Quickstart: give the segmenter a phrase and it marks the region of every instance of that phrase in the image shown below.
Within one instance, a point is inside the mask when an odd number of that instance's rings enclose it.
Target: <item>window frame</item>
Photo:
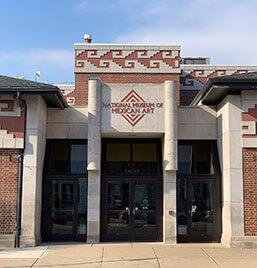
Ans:
[[[136,138],[103,138],[102,141],[102,146],[101,167],[101,174],[105,177],[127,177],[158,177],[162,176],[163,173],[162,168],[162,155],[161,140],[158,138],[148,138],[144,139]],[[130,174],[105,173],[106,155],[106,145],[109,143],[126,143],[130,144],[130,162],[129,160],[131,172]],[[133,157],[133,144],[137,144],[135,143],[151,143],[156,144],[157,161],[156,160],[157,169],[158,169],[157,173],[133,173],[132,171]]]
[[[179,174],[177,170],[177,177],[176,181],[177,185],[176,190],[177,194],[177,198],[176,203],[178,209],[178,181],[184,178],[187,188],[190,181],[197,180],[195,181],[205,180],[207,181],[211,179],[214,183],[214,191],[215,201],[214,199],[215,205],[216,214],[215,239],[211,242],[217,241],[215,242],[220,242],[222,230],[222,210],[221,212],[222,205],[222,201],[221,192],[222,194],[221,178],[222,174],[221,173],[219,158],[217,143],[217,140],[178,140],[178,146],[181,145],[207,144],[211,144],[211,151],[213,155],[214,174]],[[177,235],[177,241],[178,243],[185,242],[196,242],[188,240],[189,236],[187,235]],[[177,224],[177,234],[178,234],[178,222]],[[187,190],[187,198],[188,196],[188,187]]]
[[[46,142],[45,157],[43,173],[48,176],[80,176],[87,177],[88,173],[87,168],[85,169],[85,173],[72,173],[70,169],[71,155],[71,146],[74,145],[88,145],[87,140],[81,139],[76,140],[68,139],[47,139]],[[53,157],[53,145],[58,143],[61,144],[68,144],[69,146],[69,161],[68,172],[66,173],[59,173],[51,172],[51,168]],[[87,150],[88,152],[88,148],[87,146]]]
[[[178,147],[181,145],[191,145],[192,147],[192,152],[194,155],[194,145],[210,145],[211,147],[211,153],[213,157],[212,162],[213,160],[213,166],[214,172],[213,174],[209,173],[179,173],[179,170],[177,170],[177,176],[197,177],[202,176],[214,177],[222,175],[221,174],[220,169],[220,165],[218,155],[217,141],[215,140],[178,140]],[[196,162],[191,163],[194,165],[194,170],[198,170],[196,168]],[[178,165],[179,163],[179,155],[178,157]],[[178,150],[179,152],[179,147]],[[194,158],[193,156],[192,159]]]

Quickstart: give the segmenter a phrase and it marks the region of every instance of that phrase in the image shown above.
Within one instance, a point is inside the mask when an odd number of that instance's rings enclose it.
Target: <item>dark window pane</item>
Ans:
[[[122,174],[126,175],[149,174],[158,174],[159,170],[158,146],[156,143],[152,143],[122,142],[110,142],[105,145],[106,151],[103,173],[107,174],[118,175]]]
[[[73,188],[73,182],[71,181],[61,181],[53,180],[52,185],[52,205],[51,222],[52,220],[51,229],[51,234],[72,234],[73,226],[73,217],[72,212],[74,207],[73,200],[74,189]]]
[[[51,174],[87,174],[87,144],[73,144],[69,142],[57,142],[55,143],[49,143],[48,149],[50,153],[46,154],[49,159],[50,164],[50,168],[48,172]],[[49,160],[45,159],[46,163]]]
[[[133,164],[132,168],[133,168],[132,172],[135,174],[140,174],[138,173],[147,174],[154,174],[158,173],[158,163],[157,158],[158,160],[157,151],[157,144],[152,143],[136,143],[132,145],[133,147],[133,154],[132,161],[133,159]]]
[[[143,182],[137,181],[134,188],[135,194],[135,208],[134,227],[134,231],[135,239],[144,241],[149,240],[156,236],[157,238],[157,225],[156,218],[157,194],[156,184],[153,182]]]
[[[193,168],[194,168],[192,160],[192,145],[179,145],[178,150],[178,156],[179,160],[178,165],[178,174],[189,174],[193,173]]]
[[[50,172],[53,173],[61,174],[65,174],[69,172],[69,144],[67,143],[57,143],[52,145],[52,155],[50,155],[51,161],[51,165]]]
[[[187,186],[186,179],[178,179],[177,192],[177,214],[178,212],[177,219],[178,231],[178,235],[187,235],[188,233],[187,227],[188,223],[188,216],[187,197]]]
[[[130,161],[130,144],[128,143],[108,143],[106,146],[106,161],[109,162],[126,162]]]
[[[129,240],[129,205],[130,207],[129,200],[129,185],[128,181],[108,181],[108,193],[107,216],[107,240]]]
[[[87,180],[84,178],[79,178],[78,184],[79,182],[78,195],[78,226],[77,230],[78,234],[86,234],[87,224]]]
[[[198,145],[194,145],[194,158],[196,169],[196,174],[214,174],[214,170],[213,166],[211,146],[210,144],[196,144]]]
[[[71,149],[70,158],[71,156],[70,163],[70,173],[75,174],[85,174],[87,171],[87,145],[83,144],[73,144],[71,145]]]
[[[106,154],[105,173],[108,174],[130,174],[131,169],[130,164],[130,144],[128,143],[110,143],[106,144]]]
[[[133,161],[138,162],[156,162],[157,160],[157,144],[137,143],[138,144],[133,144]]]
[[[212,151],[212,145],[210,144],[195,144],[191,143],[193,144],[183,145],[179,145],[178,150],[178,156],[179,160],[178,165],[178,174],[184,175],[197,174],[214,174],[213,156]]]
[[[191,188],[192,194],[191,198],[192,208],[192,231],[196,236],[200,236],[205,237],[203,236],[213,235],[214,231],[214,205],[212,192],[213,192],[213,181],[203,182],[196,181],[191,183]]]

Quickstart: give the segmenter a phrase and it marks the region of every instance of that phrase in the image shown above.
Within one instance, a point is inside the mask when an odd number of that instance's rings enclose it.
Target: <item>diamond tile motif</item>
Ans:
[[[131,103],[132,107],[134,103],[145,103],[144,99],[138,94],[133,90],[131,90],[121,101],[121,103]],[[127,113],[123,113],[125,114],[120,114],[133,126],[135,126],[145,115],[145,114]]]

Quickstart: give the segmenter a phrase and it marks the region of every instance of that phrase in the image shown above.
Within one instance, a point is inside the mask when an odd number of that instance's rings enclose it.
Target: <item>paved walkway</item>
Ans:
[[[51,244],[43,245],[39,247],[32,248],[12,249],[7,249],[0,251],[0,268],[9,268],[13,267],[18,268],[82,268],[87,267],[106,268],[110,267],[117,268],[136,267],[145,268],[147,267],[156,268],[160,267],[167,268],[257,268],[257,250],[228,249],[218,244],[197,244],[169,246],[159,243],[139,243],[103,244],[69,244],[63,245]]]

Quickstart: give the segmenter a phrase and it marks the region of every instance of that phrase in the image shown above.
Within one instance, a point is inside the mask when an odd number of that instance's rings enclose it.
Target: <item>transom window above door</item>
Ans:
[[[106,175],[140,175],[160,174],[161,172],[160,142],[156,139],[141,139],[129,140],[123,139],[108,140],[104,139],[102,148],[103,152],[103,173]]]
[[[219,169],[217,153],[216,142],[208,141],[204,142],[204,141],[199,142],[197,141],[180,141],[178,147],[178,175],[214,175],[219,173]]]
[[[46,150],[45,173],[50,174],[87,174],[87,145],[85,141],[56,141],[48,140]]]

